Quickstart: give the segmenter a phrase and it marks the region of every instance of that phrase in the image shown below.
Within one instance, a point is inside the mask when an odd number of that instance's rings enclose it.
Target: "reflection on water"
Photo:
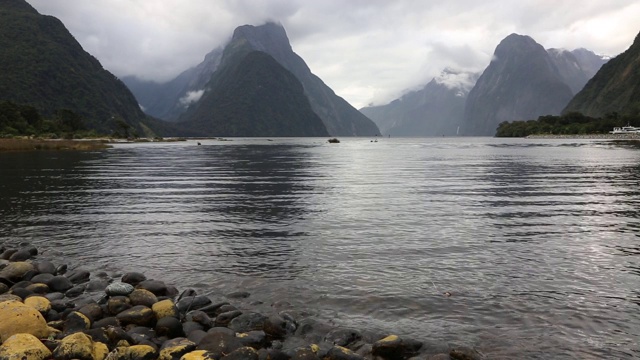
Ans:
[[[50,255],[63,256],[71,265],[116,271],[137,270],[182,286],[195,286],[207,292],[223,293],[246,288],[255,300],[285,299],[345,325],[396,332],[438,344],[473,345],[492,358],[630,358],[640,355],[637,340],[640,335],[640,251],[639,244],[640,151],[628,142],[433,138],[429,139],[383,139],[375,144],[366,139],[347,139],[338,144],[327,144],[321,139],[236,139],[230,142],[203,141],[203,146],[188,143],[122,145],[101,153],[26,153],[0,154],[0,237],[10,242],[28,241],[52,249]]]

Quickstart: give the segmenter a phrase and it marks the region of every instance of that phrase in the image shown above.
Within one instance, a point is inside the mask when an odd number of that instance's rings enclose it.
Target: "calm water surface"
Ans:
[[[323,139],[236,139],[226,142],[216,141],[123,145],[98,153],[0,153],[0,241],[11,243],[28,241],[46,249],[44,254],[90,270],[140,271],[183,288],[194,287],[211,296],[244,289],[252,293],[250,300],[287,301],[315,312],[319,318],[339,325],[395,333],[422,340],[436,352],[444,346],[471,345],[490,358],[640,358],[640,149],[630,143],[606,141],[469,138],[433,138],[429,139],[345,139],[339,144],[329,144]]]

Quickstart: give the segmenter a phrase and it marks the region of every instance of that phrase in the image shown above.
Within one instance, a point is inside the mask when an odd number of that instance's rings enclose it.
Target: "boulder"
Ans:
[[[9,286],[6,284],[0,282],[0,295],[5,293],[9,291]]]
[[[157,351],[154,347],[147,345],[134,345],[127,347],[118,347],[108,355],[107,360],[155,360],[158,355]]]
[[[28,249],[22,249],[18,250],[9,257],[9,260],[13,262],[20,261],[25,261],[31,258],[32,256]]]
[[[116,315],[116,319],[124,326],[131,324],[142,326],[150,326],[154,324],[155,320],[155,316],[153,311],[148,307],[140,305],[131,308],[127,310],[121,312]]]
[[[52,291],[56,292],[60,292],[64,293],[65,292],[73,287],[73,285],[70,280],[66,277],[61,275],[57,275],[52,278],[47,284]]]
[[[251,347],[255,349],[259,349],[268,346],[267,334],[263,331],[249,331],[251,332],[237,334],[237,337],[242,345]]]
[[[63,338],[53,352],[53,357],[57,360],[70,360],[74,359],[85,360],[104,360],[107,356],[109,352],[107,346],[104,344],[99,342],[95,342],[86,334],[79,332],[67,336]]]
[[[372,347],[372,354],[386,359],[403,359],[417,353],[422,345],[420,342],[409,340],[405,341],[396,335],[390,335],[375,342]]]
[[[154,329],[156,334],[159,336],[166,336],[169,338],[184,337],[183,324],[177,318],[171,317],[165,317],[159,320],[158,320]]]
[[[166,296],[167,294],[167,288],[166,284],[162,281],[154,280],[145,280],[137,284],[135,288],[143,289],[147,290],[153,293],[157,296]]]
[[[343,328],[339,328],[331,331],[325,336],[325,341],[341,347],[347,347],[351,344],[362,339],[362,336],[360,332],[354,329]]]
[[[23,277],[26,273],[35,269],[31,263],[17,261],[19,262],[13,262],[9,263],[6,267],[0,270],[0,278],[4,278],[9,280],[13,282],[21,281]]]
[[[167,316],[178,317],[178,311],[173,300],[167,299],[155,303],[152,305],[152,309],[157,320]]]
[[[45,295],[50,292],[49,288],[46,284],[42,283],[32,283],[32,284],[28,286],[25,288],[35,294]]]
[[[52,275],[56,273],[56,268],[54,264],[50,261],[44,260],[42,261],[38,261],[35,265],[35,269],[41,274],[50,274]]]
[[[207,334],[197,345],[198,350],[205,350],[211,353],[215,358],[219,358],[243,346],[239,339],[234,336],[227,333],[220,332],[216,332]]]
[[[89,318],[83,314],[76,311],[69,313],[64,321],[63,332],[68,335],[76,332],[80,332],[91,328],[91,322]]]
[[[50,350],[36,337],[30,334],[21,333],[10,336],[0,347],[0,359],[7,360],[42,360],[50,358],[52,354]]]
[[[0,303],[0,335],[0,342],[3,342],[13,335],[21,333],[30,334],[38,338],[45,338],[49,336],[50,331],[44,318],[40,312],[34,308],[17,301],[6,301]]]
[[[143,289],[136,289],[128,295],[132,305],[136,306],[137,305],[141,305],[146,306],[151,308],[158,300],[156,296],[151,292],[147,290]]]
[[[361,356],[346,348],[339,346],[334,346],[329,350],[327,354],[324,358],[326,360],[364,360],[364,357]]]
[[[195,350],[184,355],[179,359],[182,360],[217,360],[217,358],[213,357],[212,354],[204,350]]]
[[[78,284],[83,283],[89,281],[90,276],[90,272],[85,270],[75,270],[65,276],[74,284]]]
[[[243,314],[240,310],[232,310],[234,311],[230,311],[222,313],[217,316],[215,320],[215,325],[218,326],[226,326],[235,318]]]
[[[163,344],[159,352],[158,360],[178,360],[184,355],[196,349],[196,344],[185,338],[176,338],[167,341]]]
[[[103,310],[101,306],[96,303],[90,303],[83,306],[78,309],[78,312],[84,315],[91,320],[92,323],[96,321],[101,319],[103,316]]]
[[[264,326],[268,319],[265,315],[255,312],[247,312],[249,313],[244,313],[230,321],[228,327],[233,330],[237,332],[246,332],[256,330],[263,330]]]
[[[250,347],[241,347],[222,357],[221,360],[258,360],[258,356],[257,351]]]
[[[132,284],[130,285],[135,286],[137,285],[141,282],[147,280],[146,276],[144,274],[137,272],[131,272],[124,274],[120,280],[124,283]]]
[[[109,285],[105,288],[105,293],[109,296],[127,296],[134,291],[135,288],[130,284],[120,282],[116,282]]]
[[[193,310],[197,310],[211,304],[213,302],[207,296],[202,295],[198,296],[192,296],[186,297],[180,300],[176,305],[180,313],[184,313]]]
[[[124,296],[115,296],[108,299],[107,306],[108,312],[113,315],[116,315],[122,312],[131,308],[132,306],[128,297]]]
[[[50,301],[46,298],[41,296],[32,296],[24,299],[24,304],[33,308],[40,312],[45,317],[51,309],[51,305]]]

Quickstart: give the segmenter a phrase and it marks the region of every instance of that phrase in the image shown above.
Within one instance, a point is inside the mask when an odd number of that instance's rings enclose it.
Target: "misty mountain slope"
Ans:
[[[563,49],[547,49],[548,52],[554,64],[557,68],[562,79],[571,89],[573,94],[577,94],[584,86],[588,80],[592,78],[600,68],[607,61],[605,58],[585,49],[578,49],[571,51]]]
[[[640,34],[638,34],[629,49],[604,64],[597,73],[571,101],[566,107],[563,112],[577,111],[589,116],[600,117],[608,113],[615,112],[625,115],[640,116]]]
[[[1,0],[0,5],[0,77],[0,100],[7,100],[36,107],[46,116],[60,109],[68,109],[84,117],[88,127],[104,132],[108,132],[116,128],[116,119],[122,119],[141,134],[148,133],[149,126],[161,125],[149,119],[140,109],[136,100],[126,86],[112,74],[103,68],[95,58],[86,52],[57,18],[41,15],[24,0]]]
[[[218,67],[222,57],[223,48],[217,48],[206,55],[204,61],[196,66],[184,71],[171,81],[164,83],[159,83],[152,81],[145,81],[133,76],[123,77],[123,82],[127,85],[147,114],[168,121],[176,121],[191,103],[196,102],[202,94],[206,85]]]
[[[474,74],[454,71],[446,68],[439,76],[434,78],[420,90],[411,92],[386,105],[361,108],[361,112],[376,122],[382,133],[397,136],[430,136],[455,135],[463,117],[466,97],[477,79],[478,75]]]
[[[565,84],[558,70],[550,56],[544,48],[529,37],[515,34],[511,34],[502,41],[495,50],[493,59],[470,92],[467,99],[461,133],[465,135],[486,136],[493,136],[499,123],[506,121],[536,119],[542,115],[558,115],[570,100],[572,96],[572,92],[569,86]]]
[[[226,60],[212,77],[201,99],[185,112],[178,123],[187,135],[252,137],[263,136],[283,137],[290,136],[327,136],[328,133],[322,121],[313,111],[298,79],[268,54],[258,51],[234,51],[230,49],[225,55]]]

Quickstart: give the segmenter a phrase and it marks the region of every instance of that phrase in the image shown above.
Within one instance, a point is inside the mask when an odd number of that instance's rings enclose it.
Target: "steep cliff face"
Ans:
[[[223,50],[222,48],[216,48],[205,56],[205,60],[196,66],[184,71],[171,81],[164,83],[159,83],[152,81],[147,81],[141,80],[135,77],[125,77],[122,79],[132,92],[146,113],[152,116],[169,121],[176,121],[179,117],[190,105],[198,100],[202,96],[205,86],[209,81],[212,75],[217,69],[221,61]]]
[[[322,121],[312,110],[301,84],[294,75],[283,67],[268,54],[257,50],[246,53],[239,52],[232,55],[213,76],[202,98],[183,115],[179,124],[187,135],[206,136],[223,136],[246,137],[268,136],[277,137],[327,136],[328,134]]]
[[[606,63],[607,59],[588,50],[584,49],[578,49],[571,51],[563,49],[548,49],[547,51],[558,70],[561,78],[571,89],[573,94],[577,94],[582,89],[589,79],[591,79],[604,63]]]
[[[460,131],[465,135],[492,136],[500,122],[505,121],[535,119],[542,115],[558,115],[573,96],[570,87],[564,83],[556,66],[545,49],[528,36],[513,34],[505,38],[496,48],[493,59],[470,92],[466,103],[463,124]]]
[[[116,129],[116,120],[122,120],[143,134],[148,128],[149,121],[139,107],[135,98],[123,83],[102,67],[98,60],[86,52],[58,19],[40,14],[23,0],[1,0],[0,5],[0,75],[0,99],[33,106],[45,115],[49,115],[60,109],[68,109],[82,116],[89,128],[107,132]]]
[[[382,133],[397,136],[449,136],[456,135],[463,118],[465,102],[469,92],[477,80],[478,74],[468,73],[446,69],[439,76],[434,78],[421,89],[417,91],[410,92],[389,104],[362,108],[361,112],[376,122]]]
[[[314,111],[322,120],[329,134],[333,136],[372,136],[380,133],[375,123],[359,112],[342,98],[338,96],[319,78],[312,73],[302,58],[295,53],[292,49],[285,31],[281,25],[273,23],[267,23],[261,26],[246,25],[237,28],[230,43],[226,47],[225,51],[239,51],[243,48],[265,52],[270,55],[285,68],[295,75],[302,84],[306,95]]]
[[[608,113],[616,112],[623,115],[640,116],[640,35],[639,33],[634,42],[629,49],[604,64],[598,72],[570,102],[566,107],[563,112],[577,111],[592,117],[601,117]]]

